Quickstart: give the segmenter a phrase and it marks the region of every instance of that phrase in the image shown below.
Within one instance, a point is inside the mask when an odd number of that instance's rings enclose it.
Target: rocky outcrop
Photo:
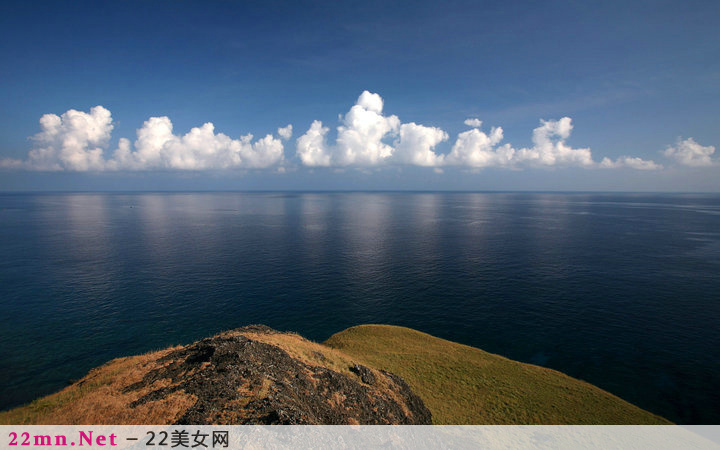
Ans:
[[[172,351],[159,358],[155,367],[143,375],[141,380],[125,386],[121,392],[126,395],[141,394],[128,408],[146,407],[164,400],[180,392],[196,400],[192,405],[175,416],[174,421],[179,424],[431,424],[431,413],[401,378],[388,372],[372,369],[359,364],[346,364],[335,355],[314,351],[314,361],[299,357],[293,352],[285,351],[295,338],[300,343],[313,344],[296,335],[286,335],[263,326],[251,326],[218,335]],[[290,336],[290,343],[282,346],[269,344],[280,335]]]

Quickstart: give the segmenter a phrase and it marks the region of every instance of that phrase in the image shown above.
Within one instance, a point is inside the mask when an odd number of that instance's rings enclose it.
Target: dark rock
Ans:
[[[364,366],[358,364],[354,364],[356,365],[350,367],[350,370],[360,376],[362,382],[371,385],[373,385],[376,381],[375,377],[370,369]]]
[[[141,381],[126,387],[125,392],[146,390],[158,382],[158,386],[128,406],[133,407],[165,398],[174,392],[183,391],[194,396],[198,400],[180,416],[177,424],[431,424],[431,413],[400,377],[383,371],[373,372],[370,368],[356,364],[349,369],[358,377],[337,372],[325,367],[308,364],[293,357],[279,347],[242,336],[226,334],[208,338],[171,352],[160,360],[164,365],[147,373]],[[265,326],[254,325],[237,331],[273,334],[279,333]]]

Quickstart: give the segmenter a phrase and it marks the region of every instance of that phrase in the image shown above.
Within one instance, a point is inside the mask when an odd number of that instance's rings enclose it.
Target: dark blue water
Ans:
[[[461,193],[146,193],[136,194],[0,194],[0,408],[8,408],[53,391],[109,359],[191,341],[223,330],[258,322],[320,341],[347,327],[367,322],[403,325],[520,360],[551,367],[590,382],[672,420],[687,423],[720,423],[720,195]]]

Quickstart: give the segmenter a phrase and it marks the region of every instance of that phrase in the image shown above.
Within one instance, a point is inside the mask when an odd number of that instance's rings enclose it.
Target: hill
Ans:
[[[175,347],[143,355],[116,359],[91,371],[88,375],[59,392],[37,400],[26,406],[0,413],[0,423],[7,424],[431,424],[431,415],[423,403],[400,378],[389,373],[364,367],[334,350],[311,342],[293,333],[280,333],[265,326],[250,326],[216,335],[187,346]]]
[[[142,355],[115,359],[89,372],[85,377],[62,390],[21,407],[0,413],[0,424],[430,424],[668,424],[666,420],[638,408],[596,387],[552,370],[518,362],[402,327],[379,325],[365,325],[350,328],[334,335],[323,344],[311,342],[296,334],[276,331],[260,324],[225,332],[189,345],[174,347]]]
[[[328,339],[325,344],[369,366],[389,371],[402,377],[423,400],[431,411],[435,424],[670,424],[667,420],[639,408],[593,385],[570,377],[557,371],[515,361],[471,347],[448,341],[408,328],[384,325],[361,325],[339,332]]]

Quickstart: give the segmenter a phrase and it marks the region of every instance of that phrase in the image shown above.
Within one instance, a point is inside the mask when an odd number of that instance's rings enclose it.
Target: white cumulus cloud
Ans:
[[[311,125],[308,131],[297,140],[296,152],[301,161],[304,165],[313,167],[318,166],[331,166],[331,155],[326,142],[326,138],[329,128],[323,126],[321,121],[315,120]]]
[[[567,145],[565,141],[569,137],[573,127],[571,118],[564,117],[557,121],[549,120],[550,121],[541,120],[541,125],[533,130],[533,147],[520,149],[516,155],[519,161],[533,165],[552,166],[556,165],[571,166],[584,166],[589,167],[593,165],[591,151],[588,147],[575,149]]]
[[[107,146],[113,128],[112,119],[110,111],[101,106],[95,106],[88,113],[71,109],[59,116],[55,114],[44,114],[39,121],[42,130],[31,138],[35,147],[29,153],[26,161],[8,160],[2,165],[9,167],[17,167],[21,166],[29,169],[50,171],[71,170],[75,171],[102,170],[104,166],[103,148]]]
[[[73,171],[134,170],[165,169],[194,170],[240,168],[266,168],[277,164],[283,160],[283,145],[280,139],[268,135],[254,142],[251,133],[234,140],[223,133],[216,133],[212,122],[193,128],[184,135],[174,135],[172,123],[168,117],[151,117],[137,131],[137,138],[134,144],[127,138],[119,139],[118,146],[109,160],[103,152],[108,145],[113,127],[111,112],[102,106],[95,106],[88,113],[71,109],[61,115],[45,114],[40,119],[41,131],[32,138],[34,145],[26,160],[0,159],[0,168],[23,168],[32,170],[53,171],[67,170]],[[277,130],[280,135],[291,136],[292,125]]]
[[[483,132],[481,119],[473,117],[467,118],[463,123],[471,128],[459,133],[445,154],[437,148],[450,137],[442,128],[409,122],[404,124],[397,116],[384,114],[384,99],[376,93],[364,91],[345,115],[340,115],[334,142],[328,143],[329,128],[316,119],[306,132],[296,139],[296,154],[302,166],[311,167],[334,167],[337,171],[348,167],[369,168],[384,165],[409,165],[431,167],[439,171],[448,166],[480,169],[490,167],[517,169],[532,167],[574,167],[612,169],[658,170],[664,167],[652,161],[632,156],[621,156],[615,160],[605,157],[599,162],[595,162],[590,148],[575,148],[567,143],[574,128],[571,117],[563,117],[558,120],[542,120],[532,133],[532,146],[519,148],[504,142],[504,129],[498,126]],[[40,132],[31,138],[33,146],[25,160],[0,158],[0,169],[21,169],[51,171],[158,170],[285,169],[290,168],[284,158],[284,142],[293,136],[293,125],[277,128],[277,137],[269,134],[259,139],[250,134],[234,138],[216,131],[214,125],[208,122],[183,134],[175,132],[169,117],[151,117],[137,130],[135,140],[120,138],[114,151],[107,152],[114,126],[110,111],[100,105],[87,112],[70,109],[61,115],[45,114],[40,119]],[[715,165],[715,147],[701,145],[689,137],[662,151],[665,156],[680,165],[700,167]]]
[[[443,164],[444,155],[438,155],[433,150],[438,144],[448,139],[448,134],[440,128],[424,126],[413,122],[401,124],[398,137],[394,142],[395,149],[392,156],[393,161],[400,163],[431,167],[438,166]]]
[[[677,143],[673,146],[668,147],[663,153],[666,157],[670,158],[683,165],[697,167],[714,165],[712,157],[715,151],[715,146],[703,146],[698,143],[692,138],[682,140],[678,139]]]
[[[446,159],[446,164],[453,165],[468,166],[477,168],[490,167],[509,167],[518,168],[524,166],[573,166],[590,167],[594,166],[590,149],[586,148],[572,148],[566,142],[573,127],[570,117],[565,117],[559,120],[541,121],[541,125],[533,130],[532,140],[533,147],[516,149],[509,144],[499,145],[503,138],[503,128],[494,126],[488,134],[476,128],[460,133],[456,141]]]
[[[277,130],[279,136],[284,140],[288,140],[292,137],[293,128],[292,124],[288,124],[286,127],[282,127]]]
[[[443,156],[435,153],[434,149],[436,145],[448,139],[447,133],[440,129],[417,124],[413,122],[403,124],[396,115],[387,116],[383,115],[384,100],[378,94],[364,91],[345,116],[341,117],[342,123],[337,128],[337,137],[335,145],[329,145],[326,138],[329,128],[323,126],[322,122],[314,121],[306,133],[297,139],[297,154],[303,164],[309,166],[359,166],[366,167],[392,163],[425,166],[436,166],[442,164]]]
[[[306,133],[297,139],[297,155],[304,166],[346,167],[350,166],[367,167],[388,164],[402,164],[431,167],[454,166],[478,168],[493,167],[518,168],[529,167],[572,166],[590,168],[600,167],[609,168],[626,167],[641,170],[658,169],[662,167],[652,162],[633,157],[622,157],[614,162],[606,158],[600,163],[594,162],[590,148],[574,148],[566,143],[573,129],[572,118],[566,117],[556,120],[541,120],[540,126],[534,129],[532,135],[532,146],[527,148],[516,148],[507,143],[501,145],[504,136],[502,127],[494,127],[487,133],[481,130],[482,122],[479,118],[468,118],[463,123],[473,128],[459,134],[449,153],[443,154],[436,151],[437,146],[450,138],[443,129],[413,123],[402,123],[396,115],[383,115],[384,100],[377,94],[364,91],[345,116],[340,116],[341,123],[337,128],[337,138],[335,144],[329,144],[327,137],[330,130],[319,121],[314,121]]]
[[[337,145],[333,157],[337,165],[344,166],[350,165],[371,166],[377,165],[387,161],[395,149],[381,140],[388,135],[397,133],[401,122],[396,115],[386,117],[382,115],[383,101],[379,95],[364,91],[357,102],[344,117],[343,124],[337,128],[338,132]]]
[[[456,141],[446,159],[446,164],[451,165],[467,166],[477,168],[497,166],[504,167],[515,165],[515,150],[508,144],[498,147],[497,146],[503,138],[503,130],[500,126],[496,128],[492,128],[489,135],[476,128],[460,133]]]
[[[133,151],[129,139],[120,139],[118,149],[114,152],[113,157],[107,164],[107,169],[124,170],[171,169],[186,170],[197,170],[243,168],[267,168],[280,162],[283,158],[283,145],[281,140],[269,135],[254,142],[252,133],[235,140],[222,133],[216,133],[212,123],[206,123],[200,127],[193,128],[183,136],[173,134],[173,125],[168,117],[152,117],[145,122],[138,131]]]

